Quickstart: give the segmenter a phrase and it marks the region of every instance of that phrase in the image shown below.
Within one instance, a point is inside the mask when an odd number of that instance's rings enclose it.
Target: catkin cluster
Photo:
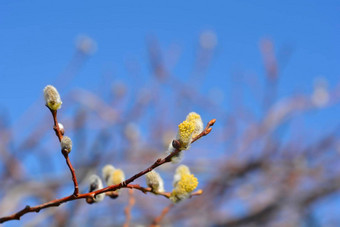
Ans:
[[[138,185],[126,185],[124,172],[120,169],[116,168],[112,165],[108,164],[102,168],[102,178],[94,173],[88,178],[89,192],[95,192],[97,193],[92,193],[93,197],[89,196],[85,198],[88,203],[96,203],[104,200],[105,196],[108,196],[114,199],[119,196],[119,189],[112,191],[103,190],[99,192],[97,192],[105,187],[102,180],[103,179],[107,186],[117,185],[114,187],[110,187],[113,189],[119,187],[126,187],[138,189],[144,192],[151,192],[157,195],[162,195],[168,198],[174,203],[177,203],[191,196],[193,191],[198,187],[198,180],[190,171],[188,166],[184,165],[178,166],[175,172],[173,182],[173,188],[171,192],[165,192],[164,187],[164,182],[161,176],[153,168],[157,167],[157,165],[146,170],[145,179],[147,187],[144,188]],[[181,160],[182,151],[188,150],[192,142],[203,136],[203,123],[200,115],[194,112],[190,112],[186,117],[186,119],[178,125],[177,137],[169,144],[167,152],[168,156],[164,158],[162,164],[171,160],[173,163],[178,162]],[[48,85],[43,89],[45,104],[51,111],[55,122],[54,128],[60,141],[62,154],[64,155],[72,173],[72,177],[75,185],[75,191],[74,195],[78,197],[78,186],[73,167],[70,164],[68,157],[72,149],[72,141],[68,136],[64,136],[65,132],[64,126],[60,123],[57,122],[57,110],[61,108],[62,102],[59,94],[56,88],[52,85]],[[200,194],[201,192],[195,193]],[[138,175],[143,175],[143,173]]]
[[[109,165],[105,165],[102,169],[102,176],[107,186],[116,185],[125,181],[125,176],[124,172],[120,169],[116,169],[113,165],[107,164]],[[98,175],[94,174],[92,174],[89,178],[89,192],[92,192],[103,188],[103,184],[101,179]],[[117,191],[111,191],[106,193],[106,195],[114,199],[118,197],[119,195],[119,190],[115,190]],[[99,202],[103,200],[105,196],[105,194],[99,194],[97,197],[100,195],[100,197],[93,200],[88,201],[88,203]]]
[[[199,135],[203,130],[203,123],[200,115],[194,112],[192,112],[187,115],[186,120],[179,124],[176,139],[180,145],[175,148],[171,142],[169,146],[168,154],[173,152],[177,149],[179,150],[178,155],[175,155],[172,159],[173,162],[179,162],[181,151],[188,149],[192,141],[192,139]],[[177,203],[189,197],[193,191],[198,187],[198,180],[190,171],[188,166],[180,165],[175,171],[173,183],[173,188],[171,192],[169,198],[172,202]],[[117,169],[112,165],[105,165],[102,170],[102,176],[107,186],[121,184],[125,179],[124,173],[121,169]],[[164,182],[159,173],[153,170],[145,174],[146,185],[153,194],[160,194],[164,193]],[[101,178],[97,175],[93,174],[89,179],[89,193],[103,188],[103,184]],[[112,198],[116,198],[120,195],[118,190],[107,192],[105,193]],[[101,193],[101,196],[98,196],[90,203],[102,201],[105,195]]]
[[[176,139],[179,143],[179,147],[174,148],[173,142],[170,142],[169,146],[168,147],[167,153],[170,154],[176,150],[176,149],[183,150],[188,150],[192,141],[192,139],[199,135],[203,130],[203,122],[200,115],[194,112],[192,112],[187,115],[186,120],[179,124]],[[172,157],[172,162],[174,163],[178,163],[182,158],[183,154],[184,153],[180,152],[178,154]]]

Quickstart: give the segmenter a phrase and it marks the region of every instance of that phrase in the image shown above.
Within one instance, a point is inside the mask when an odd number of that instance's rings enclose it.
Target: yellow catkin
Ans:
[[[203,130],[203,122],[200,115],[194,112],[192,112],[188,114],[186,118],[186,121],[191,122],[194,124],[194,130],[192,134],[192,136],[193,138],[200,134]]]
[[[176,186],[182,190],[187,193],[191,193],[194,189],[195,190],[198,184],[198,181],[196,177],[192,174],[183,174],[181,179]]]
[[[192,122],[187,121],[183,121],[178,127],[178,138],[181,144],[181,146],[184,150],[185,149],[190,145],[192,137],[192,134],[195,128],[195,124]]]
[[[198,181],[196,177],[193,174],[183,173],[181,176],[180,180],[177,183],[175,187],[171,193],[170,198],[169,198],[172,202],[176,203],[184,199],[189,197],[190,193],[194,190],[195,190],[198,185]]]
[[[190,170],[189,169],[186,165],[181,165],[177,167],[176,170],[174,177],[173,184],[174,187],[176,187],[178,182],[181,180],[183,174],[190,174]]]
[[[125,180],[125,176],[123,171],[120,169],[115,169],[112,174],[111,177],[111,181],[112,185],[115,185],[120,183],[124,181]]]
[[[194,121],[198,119],[201,119],[200,115],[194,112],[192,112],[188,114],[186,118],[187,121]]]

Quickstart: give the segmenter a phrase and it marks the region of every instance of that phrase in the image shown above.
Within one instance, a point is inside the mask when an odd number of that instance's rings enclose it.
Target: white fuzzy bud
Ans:
[[[149,187],[155,192],[164,192],[164,185],[163,181],[161,177],[156,171],[152,170],[152,171],[146,174],[146,182],[148,186]]]
[[[50,85],[48,85],[44,88],[43,92],[44,94],[44,98],[47,106],[52,110],[57,110],[61,108],[61,106],[62,102],[59,94],[57,90],[54,86]]]
[[[103,188],[103,184],[102,181],[98,175],[97,175],[94,174],[89,177],[89,192],[92,192]],[[105,196],[105,193],[101,193],[103,194],[99,194],[94,197],[93,202],[99,202],[103,200]]]
[[[66,152],[68,154],[71,152],[72,148],[72,141],[69,137],[65,136],[64,136],[61,141],[61,146],[62,152]]]
[[[60,123],[58,123],[58,126],[60,131],[63,136],[64,134],[65,130],[64,132],[64,126]]]

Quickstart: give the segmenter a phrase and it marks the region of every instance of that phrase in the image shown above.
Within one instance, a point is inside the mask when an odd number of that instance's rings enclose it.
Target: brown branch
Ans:
[[[79,192],[79,189],[77,180],[76,176],[75,171],[71,163],[67,152],[62,151],[62,153],[64,156],[68,167],[69,167],[74,185],[74,193],[72,193],[76,196],[78,196]],[[55,110],[51,110],[50,108],[50,112],[51,111],[54,123],[54,127],[53,128],[59,140],[60,143],[63,137],[63,132],[60,130],[57,118],[57,111]]]
[[[124,188],[135,189],[140,191],[144,193],[152,193],[158,195],[160,195],[168,199],[170,198],[171,194],[171,192],[155,192],[150,188],[149,187],[147,188],[141,186],[137,184],[130,184],[128,185],[122,188]],[[201,189],[198,190],[190,194],[190,197],[195,196],[201,195],[203,192],[203,190]]]
[[[193,137],[192,143],[196,141],[202,137],[208,135],[211,131],[212,130],[211,126],[213,126],[215,124],[216,120],[217,119],[213,119],[211,120],[210,120],[203,131],[198,135],[194,138]]]
[[[76,196],[78,196],[79,192],[79,189],[77,180],[74,168],[73,167],[67,154],[65,156],[64,154],[66,161],[66,162],[70,170],[72,176],[72,180],[74,184],[74,193],[72,193]]]
[[[59,140],[60,143],[61,139],[62,141],[63,135],[59,127],[58,121],[57,118],[57,111],[55,110],[51,110],[50,108],[50,112],[51,111],[54,123],[54,127],[53,128]]]
[[[27,213],[32,212],[37,212],[37,213],[42,209],[43,209],[54,206],[58,206],[63,203],[76,199],[78,198],[73,195],[72,195],[59,199],[53,200],[43,204],[39,205],[33,207],[27,206],[23,209],[16,213],[12,215],[0,218],[0,223],[2,223],[11,220],[20,220],[20,217]]]
[[[126,208],[125,209],[126,220],[123,226],[124,227],[128,227],[130,223],[131,217],[131,210],[135,203],[135,200],[133,194],[134,191],[131,189],[129,189],[129,202]]]
[[[119,184],[106,187],[102,189],[87,193],[75,195],[75,194],[59,199],[53,200],[33,207],[27,206],[23,209],[11,215],[0,218],[0,224],[10,220],[20,220],[20,217],[27,213],[34,212],[38,212],[43,209],[54,206],[59,206],[60,204],[68,202],[73,200],[84,199],[94,199],[94,196],[103,193],[116,190],[122,188],[126,188],[133,187],[128,184],[132,182],[136,179],[151,171],[164,163],[171,162],[172,157],[178,155],[181,151],[177,149],[163,159],[157,159],[154,164],[142,171],[136,174],[123,182]],[[201,134],[194,138],[193,137],[192,143],[196,141],[200,138],[207,135],[212,131],[211,126],[216,122],[215,118],[208,123],[206,127]],[[53,115],[55,124],[56,135],[60,138],[59,136],[60,134],[62,139],[62,136],[58,124],[57,120],[56,115],[53,111],[51,111]],[[201,189],[195,193],[191,195],[197,195],[202,194]],[[173,144],[179,143],[175,139]],[[136,189],[139,187],[135,187]],[[72,167],[71,172],[72,172]]]

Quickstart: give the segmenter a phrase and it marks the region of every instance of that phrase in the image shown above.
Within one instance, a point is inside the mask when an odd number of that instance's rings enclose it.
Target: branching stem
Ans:
[[[43,209],[50,207],[58,206],[61,204],[71,201],[81,199],[93,199],[96,195],[107,192],[116,190],[122,188],[131,188],[139,190],[145,193],[151,191],[151,189],[143,188],[138,185],[130,185],[136,179],[151,171],[159,166],[171,161],[172,158],[182,151],[176,148],[175,150],[163,159],[158,159],[150,166],[144,170],[138,173],[121,183],[116,185],[112,185],[92,192],[87,193],[79,194],[78,184],[75,172],[68,157],[68,155],[64,155],[68,166],[70,170],[72,175],[72,179],[74,183],[74,192],[73,194],[63,198],[50,201],[33,207],[27,206],[21,210],[11,215],[0,218],[0,224],[10,220],[20,220],[21,216],[31,212],[38,212]],[[192,143],[196,141],[200,138],[209,134],[212,130],[211,126],[213,126],[216,120],[214,119],[209,122],[204,130],[197,137],[193,138]],[[57,117],[57,111],[51,110],[54,122],[54,129],[60,142],[63,136],[59,128]],[[170,193],[158,193],[169,199]],[[199,190],[191,195],[197,195],[202,194],[202,190]]]

